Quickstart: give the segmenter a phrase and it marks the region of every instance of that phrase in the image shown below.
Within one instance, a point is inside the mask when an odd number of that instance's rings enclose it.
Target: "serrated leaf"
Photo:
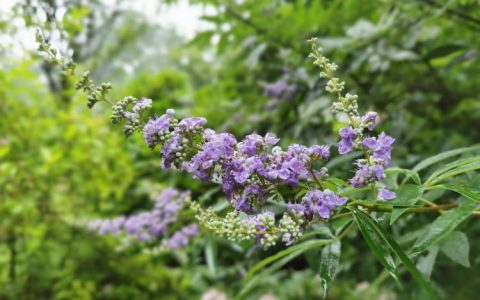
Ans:
[[[411,206],[415,204],[423,193],[424,190],[422,186],[411,184],[406,184],[401,187],[397,192],[397,196],[395,200],[391,202],[392,205],[397,206]],[[390,224],[392,224],[403,214],[409,209],[407,208],[394,208],[391,213]]]
[[[418,255],[430,247],[438,243],[447,236],[461,223],[465,220],[478,205],[479,204],[469,199],[465,199],[460,205],[459,207],[450,210],[437,218],[432,224],[428,225],[428,228],[424,234],[420,236],[410,250],[409,253],[414,256]]]
[[[322,249],[321,256],[319,271],[323,286],[324,290],[324,298],[330,284],[334,279],[338,271],[339,262],[341,251],[341,243],[339,239],[335,239],[330,245],[328,245]]]
[[[428,167],[441,161],[449,158],[455,156],[465,153],[476,151],[480,150],[480,145],[474,145],[474,146],[450,150],[436,155],[425,159],[416,165],[412,170],[418,172]]]
[[[392,253],[399,259],[412,275],[415,280],[432,298],[437,299],[436,294],[429,282],[427,282],[407,255],[400,247],[393,237],[377,222],[369,215],[355,208],[351,208],[352,213],[364,237],[378,259],[387,269],[396,280],[400,282],[398,275],[398,268],[393,262],[393,267],[386,259],[386,257],[392,257]],[[380,251],[377,249],[387,249]],[[371,242],[376,240],[378,243]]]
[[[448,184],[445,184],[441,185],[436,185],[430,188],[435,189],[439,188],[452,191],[462,195],[474,201],[479,202],[480,202],[480,190],[473,188],[464,186],[460,186]]]
[[[455,231],[448,235],[445,239],[441,244],[440,249],[443,253],[454,261],[466,267],[470,267],[469,256],[470,245],[467,236],[463,232]]]

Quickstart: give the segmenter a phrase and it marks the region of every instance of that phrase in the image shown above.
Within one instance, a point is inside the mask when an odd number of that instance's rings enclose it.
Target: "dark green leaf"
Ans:
[[[430,60],[442,57],[447,56],[455,52],[463,50],[465,48],[463,45],[453,44],[446,44],[433,49],[425,56],[425,59]]]
[[[351,210],[364,237],[372,250],[377,257],[392,275],[395,279],[399,280],[397,266],[391,261],[392,253],[398,257],[409,271],[417,282],[432,298],[436,298],[436,294],[430,284],[424,278],[413,263],[390,234],[377,222],[367,214],[353,207]]]

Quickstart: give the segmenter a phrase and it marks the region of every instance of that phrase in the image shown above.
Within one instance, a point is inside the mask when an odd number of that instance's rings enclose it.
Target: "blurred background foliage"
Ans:
[[[265,252],[251,244],[235,244],[203,234],[186,249],[169,254],[150,255],[139,246],[124,247],[117,239],[97,236],[76,225],[76,220],[127,214],[151,207],[150,196],[167,185],[192,190],[194,198],[211,203],[221,202],[223,195],[217,187],[201,184],[184,175],[160,170],[158,155],[148,150],[140,137],[124,138],[120,129],[109,124],[107,107],[88,110],[83,96],[75,93],[72,82],[53,66],[42,61],[31,47],[21,45],[20,36],[33,40],[34,29],[40,27],[48,38],[64,53],[72,55],[82,71],[90,70],[94,80],[113,82],[113,98],[118,99],[126,95],[151,98],[158,114],[173,106],[181,116],[206,116],[211,128],[230,131],[238,137],[253,131],[263,134],[270,131],[282,138],[281,143],[335,143],[335,134],[340,125],[329,110],[331,99],[324,94],[322,81],[307,58],[309,50],[305,43],[307,37],[318,36],[325,53],[340,65],[339,75],[347,81],[349,89],[360,96],[361,108],[378,111],[382,120],[380,127],[395,137],[394,165],[410,167],[423,158],[448,149],[470,145],[479,141],[480,103],[480,86],[477,79],[480,72],[480,2],[476,0],[361,1],[347,0],[234,0],[148,1],[142,12],[153,8],[153,19],[133,7],[136,1],[118,0],[18,0],[0,14],[0,118],[0,299],[206,299],[321,299],[323,293],[320,280],[314,271],[317,253],[312,253],[258,279],[247,287],[239,280],[250,265],[282,247]],[[343,248],[340,275],[328,294],[328,299],[419,299],[414,288],[398,286],[386,276],[359,236],[353,234]],[[479,285],[480,244],[473,238],[471,245],[471,268],[464,268],[439,254],[431,279],[451,299],[478,299],[476,289]],[[189,37],[154,20],[162,17],[158,7],[195,6],[201,14],[198,29]],[[472,237],[480,233],[479,223],[469,219],[461,228]],[[346,175],[349,168],[339,160],[333,174]],[[420,227],[433,219],[425,215],[414,227]]]

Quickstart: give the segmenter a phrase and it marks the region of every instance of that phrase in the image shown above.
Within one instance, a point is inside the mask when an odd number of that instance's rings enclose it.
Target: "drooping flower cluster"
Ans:
[[[179,212],[184,206],[185,202],[189,197],[189,193],[185,192],[180,192],[172,188],[164,189],[156,198],[154,206],[152,210],[138,213],[128,216],[122,216],[112,219],[98,219],[89,222],[88,226],[89,230],[97,232],[103,235],[111,234],[118,235],[122,233],[128,236],[131,236],[141,241],[149,241],[165,235],[171,224],[177,221]],[[178,232],[174,233],[167,244],[177,246],[186,244],[185,240],[197,234],[195,228],[191,227],[185,227]]]

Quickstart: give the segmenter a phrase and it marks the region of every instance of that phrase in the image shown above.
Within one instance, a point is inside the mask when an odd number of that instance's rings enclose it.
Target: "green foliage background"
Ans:
[[[259,299],[268,295],[281,299],[321,299],[324,292],[317,270],[322,251],[312,250],[275,270],[267,271],[246,286],[240,279],[256,262],[283,249],[279,246],[266,252],[249,244],[237,244],[213,237],[205,232],[186,249],[171,254],[149,255],[138,245],[122,248],[119,239],[100,237],[76,225],[79,219],[127,214],[151,207],[150,196],[163,187],[171,186],[192,190],[194,198],[210,204],[225,202],[218,187],[201,184],[184,175],[160,170],[158,156],[145,147],[140,137],[124,138],[120,129],[109,124],[107,107],[87,110],[85,97],[75,92],[72,82],[55,67],[44,62],[32,51],[16,52],[15,35],[26,30],[34,40],[32,29],[40,26],[63,51],[70,48],[82,71],[88,69],[96,81],[112,81],[114,99],[129,95],[152,98],[159,113],[173,106],[181,116],[206,116],[211,128],[230,131],[238,137],[253,131],[260,133],[273,132],[282,139],[282,143],[335,143],[335,133],[342,124],[334,120],[329,108],[331,100],[322,90],[324,83],[306,58],[309,50],[304,41],[316,35],[326,54],[340,65],[339,74],[359,96],[362,109],[379,111],[382,120],[380,128],[395,137],[394,165],[407,169],[427,157],[453,148],[470,146],[479,142],[480,106],[480,3],[476,0],[447,1],[439,0],[408,1],[300,0],[191,1],[191,5],[207,6],[203,20],[211,25],[188,40],[172,30],[154,24],[131,9],[111,9],[100,1],[21,0],[17,2],[12,11],[0,16],[0,35],[12,37],[14,44],[0,44],[0,299],[198,299],[207,293],[223,293],[231,299]],[[412,279],[405,274],[406,286],[401,287],[388,277],[358,232],[349,235],[343,243],[338,277],[328,292],[327,299],[422,299],[422,295]],[[460,225],[444,243],[452,239],[468,252],[455,261],[433,246],[416,266],[430,275],[433,285],[442,291],[441,297],[451,299],[478,299],[480,252],[478,217],[472,216]],[[426,214],[412,220],[410,214],[390,228],[402,247],[409,245],[438,215]],[[293,99],[274,101],[262,92],[264,85],[278,80],[287,74],[298,88]],[[350,176],[350,165],[341,162],[329,172],[335,175]],[[480,177],[469,174],[462,182],[478,188]],[[429,200],[436,201],[444,192],[430,192]],[[466,243],[463,232],[470,238]]]

